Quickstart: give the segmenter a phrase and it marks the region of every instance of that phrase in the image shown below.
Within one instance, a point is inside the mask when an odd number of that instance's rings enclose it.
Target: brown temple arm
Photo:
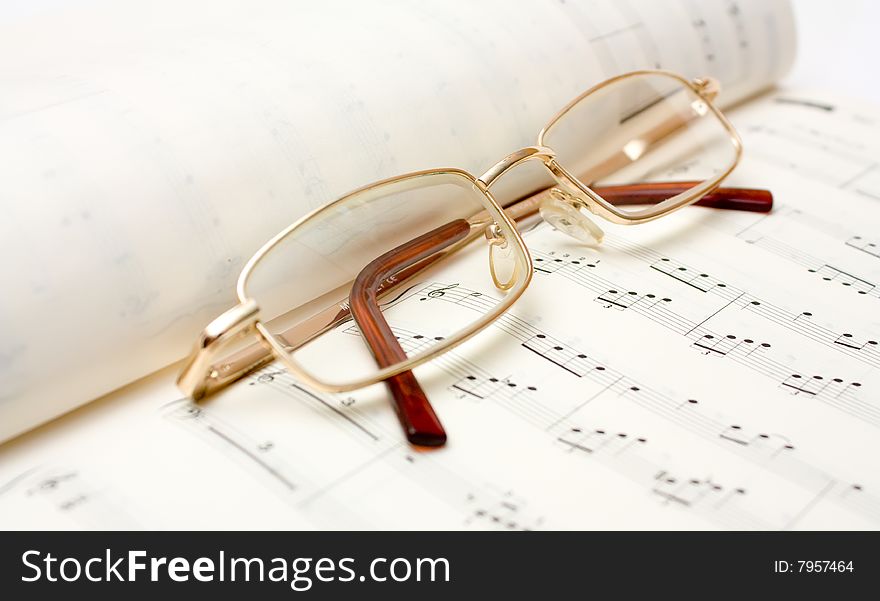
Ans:
[[[613,204],[619,206],[657,203],[694,187],[701,182],[655,182],[593,188],[595,192]],[[769,212],[774,204],[771,191],[759,189],[731,188],[719,187],[695,203],[700,206],[723,209],[756,212]]]
[[[382,314],[378,299],[378,292],[381,286],[393,276],[456,243],[466,238],[472,229],[468,220],[458,219],[395,248],[375,259],[360,272],[355,280],[350,293],[350,311],[379,366],[383,368],[405,361],[408,357]],[[392,394],[395,410],[410,443],[422,446],[442,446],[446,440],[446,434],[426,395],[411,371],[407,371],[386,380],[386,384]]]
[[[382,314],[378,299],[380,294],[391,281],[402,281],[422,270],[442,255],[438,254],[468,237],[471,232],[470,222],[461,219],[440,227],[389,251],[374,260],[359,273],[350,291],[350,311],[379,366],[386,367],[406,360],[407,356]],[[422,446],[442,446],[446,440],[446,434],[424,391],[411,371],[406,371],[386,379],[386,384],[392,395],[394,408],[410,443]],[[657,203],[695,186],[699,182],[668,182],[613,186],[594,189],[599,195],[616,205],[648,204]],[[696,203],[704,206],[725,209],[766,212],[772,209],[772,194],[765,190],[730,188],[719,188]],[[538,204],[527,199],[504,209],[516,219],[521,219],[535,213]]]

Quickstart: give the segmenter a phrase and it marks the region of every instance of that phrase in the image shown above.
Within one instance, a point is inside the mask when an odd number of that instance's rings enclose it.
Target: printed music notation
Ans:
[[[878,345],[878,340],[860,339],[853,337],[853,335],[848,333],[843,333],[833,342],[844,347],[860,351],[870,347],[874,347]]]
[[[595,297],[594,301],[599,303],[608,308],[612,308],[620,310],[631,308],[640,303],[652,305],[658,302],[671,302],[671,298],[658,298],[657,295],[651,293],[645,294],[640,294],[634,291],[620,291],[611,289]]]
[[[808,183],[819,182],[834,190],[847,190],[869,199],[880,198],[880,180],[876,158],[877,120],[859,107],[837,99],[784,93],[768,97],[760,102],[760,109],[745,111],[737,124],[751,156],[766,165],[785,170],[803,180],[803,192],[811,192]]]
[[[880,258],[880,243],[872,241],[869,241],[860,236],[853,236],[845,242],[846,246],[850,247],[876,258]]]
[[[701,485],[707,484],[704,479],[692,479],[680,480],[668,473],[656,452],[649,451],[650,444],[647,437],[598,427],[587,428],[573,426],[561,428],[556,438],[557,445],[568,454],[582,455],[607,466],[642,486],[646,486],[651,493],[688,510],[693,511],[718,524],[735,527],[768,527],[771,522],[753,512],[734,507],[726,507],[724,502],[712,503],[705,499]],[[713,483],[713,492],[723,491],[723,487]],[[785,522],[780,511],[777,526],[781,526]]]
[[[592,371],[604,371],[604,367],[595,363],[586,354],[578,352],[561,342],[543,333],[538,333],[521,342],[522,347],[565,370],[579,377],[583,377]]]
[[[766,508],[763,516],[734,505],[727,505],[726,494],[745,494],[745,488],[726,488],[706,478],[678,478],[668,472],[654,453],[646,452],[650,444],[645,436],[633,436],[626,432],[617,432],[599,428],[570,427],[561,432],[557,439],[559,446],[569,454],[579,454],[604,464],[648,489],[650,493],[661,498],[665,504],[671,503],[676,507],[695,512],[720,525],[743,528],[748,527],[781,527],[784,523],[784,512],[780,507],[770,511]],[[707,495],[717,497],[711,500]]]
[[[869,424],[880,427],[880,409],[877,405],[859,398],[856,393],[863,385],[859,382],[846,381],[840,378],[827,378],[820,375],[809,376],[797,373],[793,373],[782,382],[780,387],[790,392],[794,395],[801,395],[819,400],[848,413]]]
[[[276,458],[277,452],[276,443],[270,440],[255,441],[251,440],[214,416],[207,410],[187,400],[181,400],[169,405],[169,419],[183,423],[198,429],[199,433],[204,434],[214,443],[254,466],[278,485],[287,493],[294,493],[298,491],[297,476],[293,474],[293,470]],[[261,381],[272,382],[277,373]],[[258,378],[267,374],[261,374]]]
[[[702,49],[703,55],[708,64],[714,62],[716,58],[712,37],[707,33],[705,31],[708,26],[706,20],[699,18],[692,21],[692,26],[698,33]]]
[[[704,334],[692,343],[693,348],[701,349],[705,355],[730,356],[734,356],[738,353],[745,356],[750,355],[755,352],[760,352],[764,349],[771,348],[770,344],[765,342],[761,343],[756,343],[753,339],[747,338],[739,338],[735,335],[731,334],[724,336],[718,336],[711,334]]]
[[[823,264],[818,267],[808,268],[808,272],[817,274],[825,281],[838,283],[846,287],[850,287],[858,293],[866,295],[874,292],[876,288],[875,284],[859,277],[827,264]]]
[[[746,241],[806,267],[809,273],[814,273],[826,282],[831,282],[852,289],[858,294],[863,294],[880,298],[880,291],[875,283],[829,264],[768,236],[759,236]]]
[[[729,358],[770,378],[784,389],[792,389],[793,370],[765,355],[772,348],[772,344],[730,334],[723,336],[711,333],[701,326],[696,325],[686,331],[678,331],[693,340],[692,346],[705,354]],[[524,348],[572,374],[581,377],[595,371],[601,373],[606,371],[606,367],[592,360],[584,352],[579,352],[562,342],[529,327],[526,331],[532,334],[521,340],[520,344]],[[836,408],[874,425],[879,425],[872,409],[854,393],[862,384],[840,387],[835,385],[844,381],[840,378],[830,377],[826,380],[834,385],[806,389],[812,398],[828,402]],[[479,298],[461,288],[455,297],[448,298],[448,302],[460,302],[464,299]],[[746,306],[756,308],[763,305],[758,301],[750,301]],[[816,376],[817,381],[825,381],[824,376]],[[502,316],[501,321],[508,321],[510,316]]]
[[[726,284],[712,277],[705,273],[689,270],[686,266],[673,262],[667,257],[663,257],[649,265],[650,268],[681,282],[702,292],[708,292],[716,287],[725,288]]]
[[[488,494],[467,493],[466,502],[471,508],[470,514],[464,521],[465,526],[478,525],[492,529],[526,531],[540,529],[544,521],[544,517],[528,515],[526,501],[516,495],[511,491],[505,491],[504,493]]]
[[[620,241],[611,235],[607,239],[608,245],[619,249],[631,256],[649,264],[652,270],[661,273],[698,291],[715,295],[727,302],[713,317],[725,309],[732,308],[748,309],[752,313],[765,319],[770,323],[781,327],[876,367],[880,367],[880,355],[874,338],[866,337],[861,339],[848,332],[836,332],[805,319],[813,316],[810,311],[794,313],[778,307],[703,271],[695,269],[668,257],[663,257],[652,251],[634,244]],[[591,281],[598,281],[598,276],[576,268],[570,263],[563,260],[558,270],[561,274],[584,285]],[[864,340],[866,344],[846,344],[847,339]],[[662,298],[663,302],[672,302],[670,298]]]
[[[557,441],[571,450],[591,454],[602,452],[617,454],[625,452],[632,446],[643,445],[647,443],[647,438],[643,436],[631,436],[625,432],[610,432],[600,428],[589,429],[585,430],[575,426],[568,429],[557,437]]]
[[[638,484],[673,510],[689,511],[724,527],[784,527],[793,502],[807,504],[813,497],[873,520],[880,514],[876,500],[861,484],[847,484],[817,467],[800,460],[793,445],[782,434],[753,432],[729,425],[737,422],[714,411],[704,412],[697,400],[674,399],[630,378],[615,369],[510,313],[503,316],[495,329],[516,341],[528,362],[517,361],[516,375],[495,376],[473,358],[464,359],[453,352],[438,362],[450,376],[448,389],[454,396],[488,403],[522,418],[548,434],[548,440],[566,456],[598,461]],[[396,437],[368,422],[360,421],[356,397],[316,393],[300,386],[284,371],[269,365],[248,380],[250,390],[271,389],[325,412],[348,438],[368,442],[375,437],[381,440],[368,460],[384,466],[385,458],[415,467],[407,476],[430,483],[432,492],[446,487],[455,492],[446,496],[466,527],[516,529],[541,528],[544,519],[523,511],[524,501],[512,493],[487,493],[483,487],[436,470],[419,457],[400,460]],[[738,478],[681,477],[677,474],[702,473],[669,467],[662,458],[668,451],[648,434],[597,425],[583,409],[604,399],[630,403],[745,460],[757,470],[765,470],[803,489],[804,497],[796,501],[781,495],[759,512],[722,498],[737,488],[727,483]],[[271,482],[272,490],[293,501],[295,506],[322,520],[316,507],[333,495],[336,484],[311,481],[294,469],[296,458],[284,449],[285,441],[248,432],[247,427],[232,427],[212,410],[183,403],[171,408],[169,415],[231,454],[250,471]],[[542,388],[538,378],[529,377],[538,362],[574,379],[591,382],[596,395],[581,399],[573,387],[571,398],[559,398]],[[444,283],[428,285],[444,289],[444,294],[432,296],[432,302],[452,303],[477,312],[496,302],[489,295]],[[394,330],[400,339],[419,340],[415,332]],[[769,495],[765,488],[748,491],[747,495]],[[367,436],[361,427],[353,427],[350,418],[375,435]],[[404,301],[416,304],[427,292]],[[722,490],[703,491],[711,484]],[[664,482],[654,477],[664,471]]]
[[[865,266],[843,268],[839,265],[832,264],[827,260],[819,258],[780,239],[780,234],[773,232],[771,227],[766,225],[767,219],[760,219],[748,227],[736,233],[737,237],[752,245],[803,267],[810,273],[816,274],[822,281],[838,284],[853,290],[858,294],[880,298],[880,291],[875,282],[854,272]],[[831,234],[846,248],[851,249],[862,255],[876,256],[880,252],[875,243],[867,241],[861,236],[848,233],[849,229],[839,224],[806,213],[796,209],[780,208],[778,220],[785,220],[807,226],[825,234]],[[834,259],[835,264],[842,258]]]
[[[663,470],[657,473],[654,478],[655,482],[652,491],[667,502],[678,503],[690,507],[702,503],[709,503],[714,504],[716,508],[724,506],[732,497],[746,495],[746,489],[741,487],[727,488],[713,481],[711,477],[703,478],[679,478]]]
[[[26,489],[26,496],[45,496],[54,497],[59,511],[71,511],[89,502],[92,496],[81,487],[77,486],[81,479],[80,475],[74,471],[58,472],[42,477]]]
[[[401,474],[423,487],[431,489],[436,496],[446,502],[462,520],[456,526],[476,529],[525,531],[542,529],[547,517],[524,495],[490,482],[477,482],[465,467],[459,466],[453,470],[425,455],[401,448],[390,452],[387,462],[397,467]]]
[[[726,488],[707,478],[676,478],[660,465],[650,454],[642,452],[648,445],[647,438],[640,436],[631,436],[625,432],[609,432],[599,428],[586,430],[575,427],[561,434],[557,439],[558,444],[568,453],[577,453],[614,468],[617,472],[644,487],[653,495],[661,499],[663,505],[671,505],[670,509],[683,509],[694,512],[720,525],[741,528],[769,527],[773,524],[780,528],[784,523],[783,512],[780,508],[766,509],[764,516],[729,503],[728,495],[745,494],[745,488]],[[766,516],[773,516],[769,522]]]
[[[635,457],[643,466],[646,458],[636,451],[648,443],[647,437],[597,428],[583,429],[565,419],[549,421],[547,412],[538,411],[540,395],[538,387],[517,385],[508,378],[493,378],[470,362],[453,356],[443,360],[445,369],[458,378],[450,386],[450,390],[471,398],[496,401],[499,405],[534,422],[536,413],[545,417],[536,424],[555,434],[555,440],[567,450],[605,457],[604,461],[632,477],[644,477],[643,471],[634,472],[627,462]],[[765,468],[773,469],[812,489],[819,482],[824,492],[833,481],[820,471],[795,459],[780,461],[778,456],[782,451],[793,452],[795,447],[781,435],[759,433],[748,436],[743,429],[718,423],[709,432],[705,431],[706,417],[694,420],[694,410],[698,411],[698,402],[693,400],[677,405],[669,398],[663,403],[669,408],[674,407],[679,423],[691,424],[691,430],[702,431],[704,436],[723,442],[735,441],[736,451],[749,457]],[[654,406],[659,395],[597,365],[601,370],[584,370],[584,376],[589,374],[607,384],[605,389],[620,395],[624,391],[635,398]],[[753,526],[757,516],[725,511],[723,507],[691,499],[693,506],[708,518],[723,524],[740,527]],[[845,488],[846,495],[822,495],[829,499],[869,516],[878,513],[878,507],[865,496],[850,496],[851,491],[863,492],[852,485]],[[487,517],[489,526],[512,528],[522,526],[521,521],[505,520],[497,513],[502,510],[512,511],[510,501],[496,503],[497,510],[477,508],[466,525]],[[583,355],[570,347],[556,348],[562,344],[544,334],[541,350]],[[481,376],[461,376],[461,369],[477,370]],[[673,494],[689,499],[685,493],[672,490]],[[527,391],[535,395],[522,399],[522,391]],[[652,408],[668,415],[669,409]],[[514,402],[519,397],[523,402]],[[448,302],[455,301],[446,296]],[[463,295],[471,296],[466,290]]]
[[[835,283],[854,290],[858,294],[880,298],[880,291],[875,283],[834,266],[769,236],[755,236],[745,241],[805,267],[809,273],[816,274],[823,281]]]
[[[449,387],[475,399],[483,400],[496,393],[501,389],[506,387],[509,390],[534,392],[538,389],[534,386],[520,387],[508,378],[500,379],[496,377],[478,377],[473,375],[469,375],[459,379]]]
[[[211,443],[237,458],[242,467],[271,484],[271,488],[284,499],[319,523],[365,525],[364,516],[347,508],[334,491],[349,484],[349,480],[362,478],[369,480],[365,470],[391,470],[414,482],[431,489],[448,503],[461,518],[461,524],[476,528],[529,530],[541,527],[544,519],[524,509],[527,503],[509,491],[499,495],[492,487],[475,484],[462,470],[449,471],[427,457],[414,455],[409,448],[376,424],[372,436],[378,444],[363,447],[369,459],[354,457],[352,465],[362,467],[339,474],[326,473],[326,469],[307,474],[293,466],[304,461],[285,442],[258,438],[252,433],[229,424],[212,409],[194,406],[188,401],[179,401],[168,406],[165,411],[168,418],[191,429]],[[296,381],[285,372],[270,369],[250,377],[256,387],[267,385],[293,399],[308,403]],[[333,398],[340,396],[307,391],[333,421],[357,421],[359,414],[352,404],[337,406]],[[343,437],[330,445],[339,448],[344,439],[363,444],[365,438],[355,429],[342,427]]]
[[[640,383],[572,346],[540,330],[510,312],[499,318],[495,328],[519,341],[519,346],[535,357],[571,376],[593,382],[597,386],[591,396],[567,406],[560,406],[558,399],[549,400],[539,386],[511,386],[512,380],[491,375],[474,363],[473,359],[466,360],[453,353],[440,361],[444,369],[456,378],[449,386],[449,390],[460,397],[492,402],[551,434],[556,444],[568,454],[579,453],[600,459],[615,470],[643,479],[646,475],[639,471],[637,477],[628,463],[655,465],[640,449],[650,446],[650,437],[598,427],[584,427],[575,414],[591,403],[598,403],[603,397],[626,400],[699,437],[743,458],[810,492],[841,505],[851,506],[845,495],[827,495],[824,491],[829,487],[844,487],[845,480],[834,477],[815,466],[803,462],[797,457],[795,444],[782,434],[748,430],[728,417],[704,413],[697,399],[681,401],[669,397]],[[480,296],[458,286],[456,292],[442,296],[442,302],[465,303],[475,311],[481,311]],[[862,496],[857,511],[871,519],[880,519],[880,501],[871,496]],[[522,374],[527,371],[525,364],[518,361]],[[720,523],[731,523],[719,517]],[[526,389],[530,395],[521,395]]]
[[[760,121],[744,120],[739,124],[740,131],[752,149],[751,156],[767,164],[790,172],[811,181],[817,181],[834,188],[852,191],[869,198],[876,198],[878,190],[875,178],[877,163],[870,155],[871,151],[865,144],[855,140],[850,132],[841,135],[831,131],[823,131],[805,119],[792,120],[787,107],[804,107],[830,118],[848,117],[839,112],[843,108],[817,99],[777,96],[764,105],[769,112],[778,113],[780,118],[765,114]]]
[[[5,497],[17,497],[30,506],[34,504],[43,504],[55,512],[64,520],[79,527],[94,528],[109,527],[123,529],[139,528],[138,524],[125,509],[123,504],[106,491],[104,486],[99,486],[78,469],[56,466],[41,466],[26,470],[7,482],[0,485],[0,502]]]
[[[444,358],[442,368],[455,379],[446,387],[456,398],[478,402],[489,401],[522,419],[543,431],[565,418],[565,414],[542,403],[536,386],[519,386],[507,378],[499,378],[488,373],[484,368],[460,357]]]
[[[775,456],[780,453],[794,450],[794,446],[787,437],[777,434],[769,434],[761,432],[755,433],[750,433],[743,429],[740,425],[733,424],[724,429],[719,435],[722,439],[744,446],[759,446],[764,448],[770,456]]]
[[[314,404],[324,407],[340,418],[336,423],[348,430],[356,432],[358,436],[376,443],[382,439],[375,429],[370,426],[354,406],[357,400],[351,396],[338,396],[335,401],[313,391],[291,378],[286,371],[277,371],[267,367],[261,372],[254,375],[249,384],[254,385],[260,384],[269,385],[276,389],[282,389],[309,404]]]
[[[397,328],[396,333],[396,337],[401,346],[408,355],[416,354],[443,340],[445,336],[428,336]],[[348,325],[342,331],[350,336],[362,337],[357,325]]]
[[[831,496],[840,496],[840,492],[829,496],[829,489],[825,489],[813,497],[803,500],[802,512],[793,516],[789,514],[780,514],[774,517],[779,521],[767,521],[767,511],[757,516],[744,501],[755,492],[745,487],[722,484],[714,476],[692,477],[682,477],[666,470],[660,470],[653,477],[652,493],[661,499],[663,505],[677,505],[705,513],[715,514],[719,521],[733,527],[766,528],[787,529],[793,527],[814,504]]]
[[[786,317],[786,312],[749,294],[705,273],[695,271],[684,265],[665,257],[651,264],[651,268],[686,284],[702,292],[713,292],[724,299],[739,301],[740,306],[750,308],[758,314],[779,323],[781,318],[783,323],[793,321],[788,313]],[[824,265],[816,270],[809,270],[820,274],[825,279],[829,281],[836,279],[846,286],[852,286],[858,291],[868,292],[873,289],[873,285],[829,266]]]
[[[627,309],[645,317],[691,340],[692,346],[706,355],[726,358],[768,377],[781,387],[798,370],[775,359],[770,355],[771,343],[733,334],[720,334],[707,328],[704,324],[716,317],[724,310],[735,307],[745,309],[784,327],[797,334],[811,338],[869,364],[880,365],[880,358],[875,345],[865,345],[868,353],[839,344],[840,334],[831,333],[810,322],[802,321],[772,305],[756,299],[700,271],[693,271],[693,277],[707,285],[696,286],[682,280],[680,275],[674,279],[703,294],[717,294],[725,303],[700,321],[696,322],[673,310],[671,302],[643,306],[635,303]],[[833,387],[826,387],[813,396],[818,400],[826,401],[836,409],[876,426],[878,422],[873,416],[873,412],[864,410],[862,405],[866,403],[850,389],[837,390]],[[585,271],[582,266],[563,261],[561,266],[550,274],[560,276],[594,291],[611,283],[599,276],[599,270]],[[667,275],[671,273],[680,274],[692,272],[688,268],[672,260],[651,260],[652,270]],[[534,250],[535,254],[542,253],[546,262],[552,254]],[[662,269],[655,269],[654,265],[662,265]]]
[[[787,244],[769,235],[762,235],[752,234],[747,237],[743,236],[746,242],[761,248],[806,268],[807,272],[815,274],[823,281],[841,285],[854,291],[858,294],[880,298],[880,289],[875,282],[856,274],[838,267]],[[846,244],[846,246],[870,255],[874,255],[874,249],[866,243],[862,249],[850,243],[851,239]]]
[[[578,258],[572,259],[565,256],[561,257],[555,256],[542,256],[538,255],[533,257],[536,272],[548,273],[554,273],[559,270],[566,267],[571,266],[578,268],[583,266],[589,268],[595,268],[601,260],[588,261],[584,258]]]

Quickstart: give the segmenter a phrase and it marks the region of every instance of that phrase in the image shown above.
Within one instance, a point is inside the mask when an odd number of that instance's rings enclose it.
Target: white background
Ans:
[[[795,65],[784,84],[840,93],[880,103],[880,28],[880,0],[792,0],[797,24],[798,50]],[[21,17],[51,10],[60,6],[73,4],[76,0],[0,0],[0,25],[12,22]]]
[[[783,84],[832,91],[880,103],[880,28],[880,2],[873,0],[793,0],[798,38],[798,48],[794,68]]]

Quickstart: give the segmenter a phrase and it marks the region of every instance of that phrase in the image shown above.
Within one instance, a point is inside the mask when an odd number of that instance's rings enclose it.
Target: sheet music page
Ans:
[[[579,246],[542,223],[524,234],[537,266],[532,285],[508,314],[473,340],[416,372],[451,435],[447,447],[431,452],[415,452],[405,442],[381,386],[351,394],[315,394],[273,364],[198,406],[177,397],[170,369],[0,448],[0,511],[6,527],[291,528],[479,528],[502,529],[595,528],[873,529],[880,526],[880,406],[876,403],[880,377],[880,256],[872,171],[874,130],[880,111],[787,90],[774,93],[732,111],[731,118],[743,133],[747,157],[731,179],[735,185],[772,188],[777,208],[769,215],[691,208],[639,227],[609,226],[601,247]],[[442,326],[445,311],[475,311],[495,291],[429,271],[400,303],[434,303],[437,320],[421,332],[397,331],[404,346]]]
[[[89,2],[4,23],[0,36],[0,159],[5,207],[0,234],[7,294],[0,296],[0,441],[184,357],[202,326],[230,305],[234,280],[246,260],[265,241],[303,213],[371,181],[417,169],[451,165],[480,173],[507,153],[534,142],[541,126],[575,95],[609,75],[644,67],[665,67],[694,77],[710,74],[723,82],[725,105],[765,89],[788,69],[793,57],[793,26],[788,2],[758,0],[705,3],[693,0],[641,3],[598,0],[509,2],[349,2],[334,0],[317,3],[159,0],[147,3]],[[510,180],[507,192],[522,194],[534,181]]]

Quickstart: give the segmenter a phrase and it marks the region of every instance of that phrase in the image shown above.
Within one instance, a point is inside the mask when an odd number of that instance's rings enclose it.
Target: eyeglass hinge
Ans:
[[[692,82],[698,94],[703,97],[712,100],[720,93],[720,84],[718,80],[712,77],[706,77],[704,78],[696,78],[692,80]]]
[[[255,301],[247,300],[221,314],[207,325],[200,335],[196,347],[191,354],[177,381],[178,387],[186,394],[195,400],[202,398],[223,381],[229,378],[230,374],[218,373],[215,367],[216,361],[221,354],[243,338],[253,332],[259,311]]]

